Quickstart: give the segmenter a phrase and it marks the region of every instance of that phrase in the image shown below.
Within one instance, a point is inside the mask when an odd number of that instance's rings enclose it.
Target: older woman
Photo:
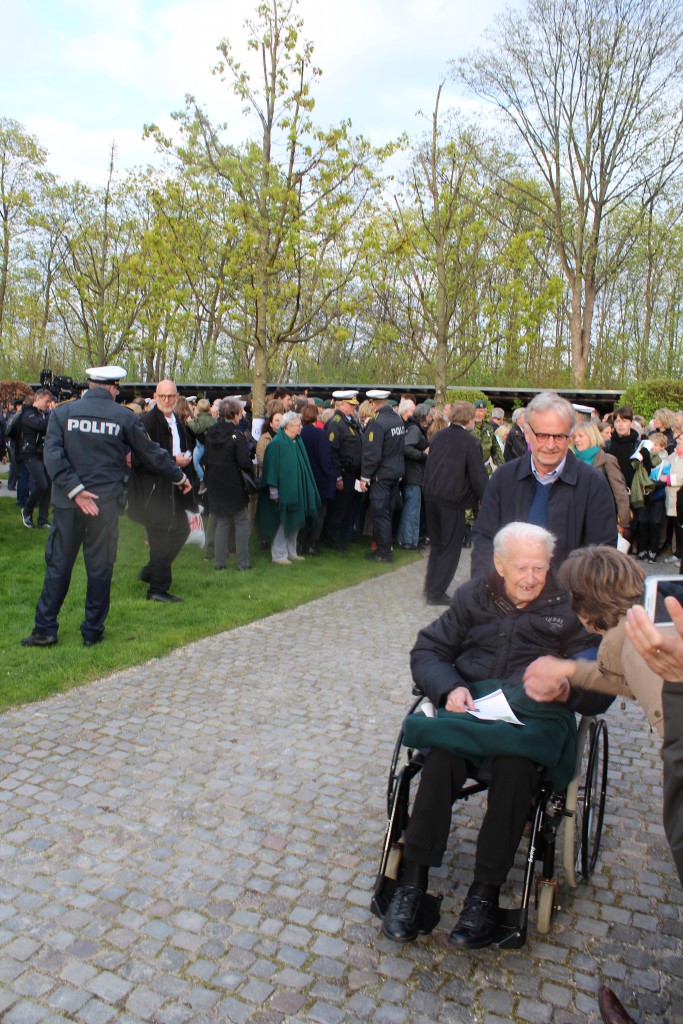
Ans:
[[[574,430],[572,439],[576,456],[582,461],[599,470],[605,477],[611,489],[615,503],[618,528],[620,532],[630,528],[630,508],[629,495],[624,477],[616,457],[604,451],[605,437],[594,423],[578,423]]]
[[[499,926],[498,893],[511,868],[538,782],[537,762],[569,769],[564,785],[570,780],[575,748],[575,720],[566,710],[575,704],[545,708],[524,695],[521,680],[525,667],[541,654],[554,653],[569,658],[590,646],[591,640],[572,611],[566,594],[548,573],[555,542],[553,536],[539,526],[515,522],[504,527],[494,538],[494,571],[488,579],[473,579],[459,587],[444,615],[420,632],[410,658],[413,680],[439,710],[436,720],[414,715],[407,721],[404,742],[416,747],[431,746],[420,776],[420,781],[405,838],[404,872],[383,921],[383,933],[395,942],[409,942],[417,936],[419,915],[427,885],[429,867],[439,867],[450,832],[452,807],[467,779],[469,761],[490,760],[491,772],[487,809],[478,839],[473,883],[449,941],[464,948],[482,948],[493,943]],[[483,724],[464,712],[475,709],[473,697],[489,692],[500,684],[518,717],[527,723],[522,731],[500,721]],[[581,710],[594,711],[608,702],[586,703]]]
[[[306,451],[300,438],[302,424],[300,414],[290,411],[282,415],[277,433],[266,449],[262,471],[257,516],[258,525],[262,535],[271,542],[271,556],[274,564],[289,565],[293,561],[304,560],[297,553],[297,537],[299,529],[309,520],[314,520],[317,516],[320,499]]]
[[[248,513],[248,497],[241,471],[251,472],[253,468],[246,440],[237,425],[242,415],[242,407],[239,401],[232,399],[224,399],[219,406],[219,418],[206,434],[203,460],[205,467],[205,481],[208,493],[210,512],[215,521],[214,562],[216,571],[226,569],[228,557],[228,544],[230,528],[234,527],[237,565],[238,571],[251,569],[248,546],[250,528]]]

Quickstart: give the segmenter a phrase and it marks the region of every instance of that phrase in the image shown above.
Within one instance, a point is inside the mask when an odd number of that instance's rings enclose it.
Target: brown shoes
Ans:
[[[637,1024],[637,1022],[630,1016],[612,990],[605,986],[601,986],[598,995],[598,1004],[602,1020],[607,1024]]]

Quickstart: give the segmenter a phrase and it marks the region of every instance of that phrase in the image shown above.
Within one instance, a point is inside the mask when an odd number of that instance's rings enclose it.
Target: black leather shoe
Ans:
[[[425,600],[428,605],[449,605],[451,601],[449,595],[445,593],[441,595],[436,595],[432,597],[426,597]]]
[[[92,638],[83,638],[83,646],[87,648],[93,647],[101,642],[104,638],[104,633]]]
[[[405,943],[413,941],[419,935],[419,916],[425,892],[421,888],[411,885],[399,885],[394,893],[382,922],[382,932],[388,938],[396,942]]]
[[[147,600],[168,603],[180,603],[183,599],[167,592],[160,593],[162,592],[147,593]]]
[[[477,896],[467,896],[457,923],[451,932],[448,941],[453,944],[466,948],[473,949],[485,948],[493,943],[499,930],[499,908],[497,903]]]
[[[370,551],[365,554],[365,559],[369,561],[383,563],[393,563],[393,556],[389,555],[383,555],[376,551]]]
[[[636,1024],[636,1021],[627,1012],[613,991],[605,986],[601,986],[598,995],[598,1004],[602,1020],[607,1024]]]
[[[25,647],[46,647],[54,645],[59,641],[56,635],[42,634],[34,630],[29,636],[21,640],[21,645]]]

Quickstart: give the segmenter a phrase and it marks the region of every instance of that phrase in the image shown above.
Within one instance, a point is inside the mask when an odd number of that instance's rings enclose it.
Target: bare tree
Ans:
[[[587,374],[593,313],[598,292],[618,272],[629,250],[637,218],[653,200],[652,185],[664,190],[682,166],[681,86],[683,79],[683,38],[680,5],[666,0],[530,0],[525,13],[509,11],[498,18],[488,36],[492,47],[478,51],[454,67],[454,74],[466,82],[475,93],[495,104],[506,122],[513,127],[548,189],[544,212],[545,229],[552,235],[570,291],[570,326],[572,379],[582,386]],[[628,206],[633,218],[624,217],[618,239],[612,235],[608,254],[601,243],[607,220]]]

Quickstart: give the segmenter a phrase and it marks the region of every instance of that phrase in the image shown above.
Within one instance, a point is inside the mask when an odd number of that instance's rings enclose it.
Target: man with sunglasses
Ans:
[[[493,537],[506,524],[513,521],[529,522],[549,530],[558,539],[551,568],[556,569],[572,550],[590,544],[617,545],[617,530],[614,500],[609,485],[600,472],[577,458],[570,450],[570,442],[575,423],[575,413],[570,403],[553,392],[540,392],[526,407],[524,429],[530,452],[498,468],[490,479],[473,532],[471,576],[487,576],[493,565]]]
[[[93,367],[86,371],[89,386],[80,399],[57,406],[50,416],[44,448],[45,467],[52,481],[54,516],[46,548],[46,570],[44,584],[36,609],[34,630],[20,642],[26,647],[46,647],[57,643],[58,616],[69,588],[73,566],[82,545],[87,577],[85,616],[81,629],[84,645],[89,648],[103,639],[105,621],[109,610],[111,582],[117,553],[118,523],[125,483],[128,476],[127,456],[130,452],[158,478],[167,480],[183,493],[190,490],[190,484],[184,472],[167,453],[149,439],[138,415],[115,401],[119,382],[127,372],[117,366]]]

